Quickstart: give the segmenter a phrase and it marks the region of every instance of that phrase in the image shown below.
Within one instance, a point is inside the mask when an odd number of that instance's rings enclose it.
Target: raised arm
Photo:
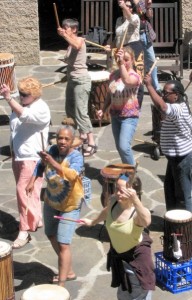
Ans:
[[[163,99],[159,96],[155,90],[152,85],[151,75],[147,74],[146,74],[144,78],[144,82],[153,102],[156,107],[163,112],[165,112],[167,109],[167,105]]]

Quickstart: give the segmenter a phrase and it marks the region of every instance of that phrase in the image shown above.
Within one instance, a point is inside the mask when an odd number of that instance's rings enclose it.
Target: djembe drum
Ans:
[[[43,285],[39,285],[33,286],[26,290],[23,294],[21,298],[21,300],[54,300],[52,299],[59,300],[70,300],[70,295],[68,291],[63,287],[57,285],[49,284],[41,284]]]
[[[5,84],[9,86],[10,90],[11,94],[12,93],[16,92],[17,88],[16,87],[15,68],[14,57],[14,55],[9,53],[0,53],[0,86],[5,83]]]
[[[106,97],[108,92],[109,78],[110,73],[107,71],[89,71],[89,76],[90,74],[92,84],[90,96],[88,106],[88,113],[93,124],[97,124],[100,122],[99,121],[96,115],[97,110],[102,110],[104,105],[104,101]],[[110,122],[110,115],[108,111],[106,111],[103,116],[102,120],[101,121],[102,123],[109,124]]]
[[[164,218],[164,225],[163,248],[163,255],[167,260],[172,261],[186,261],[192,259],[192,212],[185,210],[179,210],[171,210],[166,212]],[[177,259],[177,253],[181,253],[181,257]]]
[[[116,185],[116,181],[120,175],[120,174],[127,173],[131,174],[134,173],[135,169],[136,168],[132,165],[119,163],[120,164],[115,164],[106,166],[105,168],[101,169],[101,175],[102,175],[104,179],[103,186],[103,190],[101,196],[101,202],[104,208],[105,206],[106,208],[109,199],[112,194],[114,194]]]
[[[13,300],[15,299],[14,286],[13,281],[14,283],[13,271],[12,252],[11,247],[8,243],[0,241],[0,298],[1,300],[5,300],[10,299],[8,300]]]

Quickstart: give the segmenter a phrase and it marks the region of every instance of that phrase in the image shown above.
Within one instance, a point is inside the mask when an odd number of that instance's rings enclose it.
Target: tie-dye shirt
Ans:
[[[110,113],[112,116],[125,117],[139,117],[139,105],[137,96],[140,83],[140,77],[136,72],[132,71],[128,74],[138,78],[138,83],[136,86],[132,87],[125,85],[120,77],[120,74],[118,69],[111,74],[110,79],[109,89],[111,97]]]
[[[33,175],[38,177],[43,176],[43,172],[45,172],[45,179],[47,182],[47,187],[44,194],[44,201],[49,205],[57,210],[64,212],[69,212],[78,208],[79,208],[84,195],[82,182],[80,174],[83,169],[83,157],[78,150],[74,150],[66,156],[59,155],[57,145],[53,145],[49,150],[49,154],[61,165],[62,172],[58,174],[54,168],[49,164],[44,167],[40,160],[37,165]]]

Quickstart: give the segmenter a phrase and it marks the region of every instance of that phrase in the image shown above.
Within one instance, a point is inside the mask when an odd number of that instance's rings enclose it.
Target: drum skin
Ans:
[[[108,92],[109,88],[109,74],[111,74],[107,71],[95,71],[93,72],[89,71],[89,72],[91,79],[92,85],[89,99],[88,108],[88,113],[91,120],[92,124],[99,124],[99,121],[96,114],[97,110],[102,110],[104,105],[104,102]],[[104,114],[101,123],[105,124],[109,124],[111,122],[110,117],[109,111],[107,110]]]
[[[163,254],[164,258],[170,261],[174,262],[178,262],[190,260],[192,257],[192,213],[186,210],[170,210],[165,214],[164,219],[164,225],[163,248]],[[174,234],[180,243],[180,247],[182,252],[182,257],[178,259],[177,260],[174,256],[173,250],[174,244]]]
[[[120,163],[118,164],[113,164],[109,165],[102,169],[101,170],[101,174],[104,179],[102,188],[101,201],[103,207],[106,207],[108,202],[111,195],[115,193],[116,180],[120,175],[121,174],[126,173],[126,172],[130,174],[134,172],[134,166],[132,165]]]
[[[68,291],[63,287],[57,285],[49,284],[41,284],[43,285],[39,285],[33,286],[26,290],[23,294],[21,298],[21,300],[54,300],[52,299],[59,300],[70,300],[70,295]]]
[[[0,299],[3,300],[13,300],[15,299],[14,286],[13,267],[12,254],[12,250],[9,244],[5,242],[0,241]]]
[[[7,53],[0,53],[0,87],[3,83],[9,86],[11,94],[12,93],[16,92],[17,88],[16,88],[15,69],[14,57],[13,54]]]

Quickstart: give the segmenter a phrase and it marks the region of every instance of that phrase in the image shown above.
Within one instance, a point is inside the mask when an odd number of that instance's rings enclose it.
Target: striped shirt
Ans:
[[[163,153],[167,156],[175,157],[176,156],[182,156],[186,155],[192,151],[192,116],[189,112],[187,105],[184,102],[179,104],[178,103],[170,104],[166,103],[168,107],[165,113],[165,118],[162,122],[160,141],[161,149]]]

